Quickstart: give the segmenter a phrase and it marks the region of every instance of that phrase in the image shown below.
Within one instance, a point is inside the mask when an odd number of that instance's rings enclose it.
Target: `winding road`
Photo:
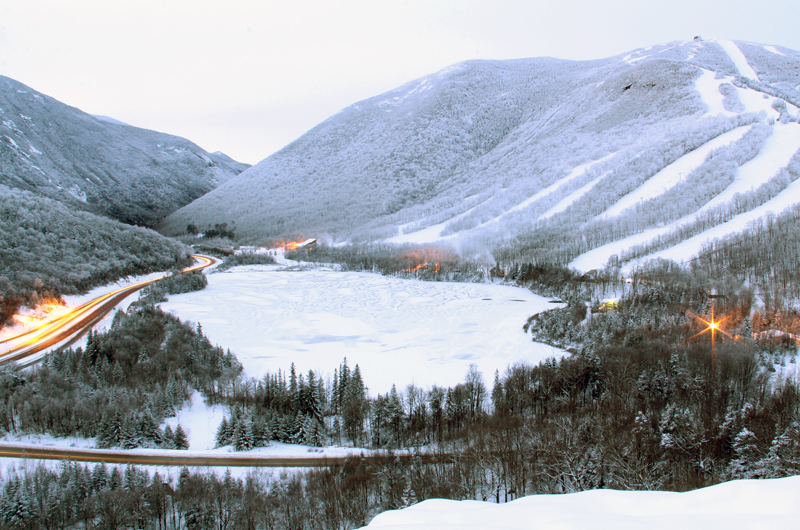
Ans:
[[[132,294],[151,284],[170,275],[165,273],[163,276],[143,281],[115,290],[76,307],[53,319],[49,320],[30,330],[3,340],[0,344],[7,343],[12,344],[11,348],[0,353],[0,365],[12,362],[21,362],[24,366],[38,362],[39,358],[26,362],[31,357],[59,343],[62,348],[72,345],[84,335],[119,303]],[[201,270],[218,262],[214,257],[194,255],[191,257],[200,262],[191,267],[184,269],[183,273]]]

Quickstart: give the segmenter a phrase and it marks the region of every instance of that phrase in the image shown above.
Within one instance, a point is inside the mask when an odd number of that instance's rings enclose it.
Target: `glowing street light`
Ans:
[[[706,328],[689,338],[688,340],[691,340],[707,332],[711,332],[712,346],[712,364],[715,363],[716,356],[715,355],[716,333],[718,332],[729,338],[733,338],[732,336],[723,330],[719,325],[731,317],[729,316],[717,321],[714,315],[713,307],[712,305],[711,319],[707,320],[691,312],[689,313],[695,318],[706,324]]]

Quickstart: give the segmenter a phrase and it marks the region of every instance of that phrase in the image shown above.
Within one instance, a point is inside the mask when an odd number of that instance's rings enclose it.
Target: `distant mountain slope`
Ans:
[[[187,139],[129,126],[108,118],[97,118],[62,103],[9,78],[0,76],[0,184],[33,192],[85,210],[103,214],[128,223],[151,225],[169,213],[199,197],[238,174],[242,169],[241,165],[224,157],[209,154]]]
[[[732,41],[688,41],[657,45],[603,60],[580,62],[546,58],[505,61],[468,61],[344,109],[275,154],[165,219],[159,228],[167,233],[180,233],[189,222],[203,228],[221,222],[235,223],[237,236],[247,240],[290,235],[329,236],[334,242],[382,240],[405,242],[451,241],[470,253],[489,250],[501,261],[520,259],[567,264],[591,250],[655,230],[667,230],[671,246],[739,213],[763,205],[800,176],[795,169],[800,95],[800,53],[780,47]],[[588,268],[602,267],[613,254],[580,264]],[[764,169],[757,178],[743,166],[749,163]]]
[[[240,173],[251,167],[251,165],[246,163],[239,162],[233,159],[229,156],[219,151],[214,152],[209,154],[212,159],[226,165],[231,168]]]

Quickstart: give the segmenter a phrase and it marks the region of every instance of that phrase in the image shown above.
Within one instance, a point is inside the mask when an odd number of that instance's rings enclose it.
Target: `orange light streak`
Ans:
[[[80,326],[82,318],[111,298],[127,291],[132,294],[146,286],[162,279],[171,274],[165,274],[156,278],[146,280],[124,287],[115,290],[100,296],[73,309],[69,309],[51,319],[47,320],[35,328],[2,340],[0,344],[19,340],[27,337],[31,337],[4,352],[0,353],[0,359],[31,347],[41,342],[45,342],[71,325]],[[214,263],[214,259],[201,256],[191,256],[201,262],[180,272],[190,272],[210,266]],[[80,332],[80,327],[75,330]]]

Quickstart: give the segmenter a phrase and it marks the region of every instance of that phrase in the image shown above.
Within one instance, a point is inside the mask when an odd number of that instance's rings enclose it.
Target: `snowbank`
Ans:
[[[796,529],[800,520],[800,476],[781,479],[734,481],[686,493],[598,490],[562,495],[541,495],[525,497],[506,504],[497,504],[473,501],[428,500],[405,509],[385,512],[377,516],[366,528],[388,530],[427,530],[452,528],[461,530],[570,529],[618,530],[631,529],[665,530],[752,529]]]

